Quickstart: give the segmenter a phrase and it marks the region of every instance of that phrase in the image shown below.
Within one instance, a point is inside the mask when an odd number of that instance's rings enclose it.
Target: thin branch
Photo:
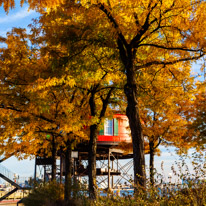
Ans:
[[[159,141],[157,145],[154,147],[155,149],[160,145],[163,140],[160,136],[159,138]],[[166,133],[167,131],[168,133],[170,126],[168,126],[164,131],[162,135],[163,137]],[[167,142],[165,143],[170,144],[166,141],[163,142]]]
[[[96,6],[98,6],[100,10],[104,12],[110,21],[114,26],[115,30],[116,29],[118,36],[122,43],[126,46],[127,44],[127,42],[122,33],[115,19],[112,15],[110,11],[106,8],[104,4],[100,3]]]
[[[147,31],[151,24],[149,22],[150,17],[151,13],[155,8],[157,6],[157,2],[152,8],[150,3],[148,7],[149,10],[150,8],[150,10],[147,15],[146,19],[143,25],[140,30],[141,31],[138,31],[137,35],[133,38],[130,44],[133,48],[135,45],[135,44],[139,44],[139,42],[144,33]],[[155,19],[151,22],[154,23],[156,20]]]
[[[180,62],[186,61],[197,60],[205,55],[204,54],[205,53],[200,54],[199,56],[193,57],[184,58],[172,61],[167,61],[169,62],[165,61],[166,62],[162,61],[155,61],[149,62],[140,66],[135,66],[136,70],[138,70],[144,68],[149,67],[153,65],[163,65],[167,66],[165,65],[170,65]]]
[[[182,51],[195,52],[202,52],[203,53],[202,49],[190,49],[182,47],[167,47],[162,45],[152,44],[142,44],[138,45],[138,47],[145,46],[149,46],[163,49],[168,50],[178,50]]]
[[[102,117],[103,118],[105,114],[107,107],[109,103],[109,100],[114,89],[115,88],[111,88],[107,94],[106,98],[102,100],[103,102],[102,108],[100,114],[100,121]]]
[[[106,8],[104,4],[100,3],[96,6],[98,6],[100,10],[104,12],[109,20],[113,25],[116,30],[117,36],[118,34],[117,42],[120,53],[121,58],[124,64],[126,65],[127,59],[127,54],[126,49],[128,46],[128,44],[117,23],[115,19],[112,15],[109,9]]]
[[[16,108],[12,105],[10,106],[6,106],[2,104],[1,103],[0,108],[5,109],[6,109],[18,112],[25,112],[23,110]],[[39,118],[46,121],[50,123],[53,123],[56,122],[47,118],[42,115],[37,115],[33,113],[30,113],[31,115],[37,118]]]
[[[175,80],[178,80],[174,73],[173,73],[171,69],[169,69],[169,71],[172,75]]]
[[[159,148],[157,147],[161,144],[162,140],[163,139],[159,138],[159,142],[158,143],[154,148],[154,149]]]

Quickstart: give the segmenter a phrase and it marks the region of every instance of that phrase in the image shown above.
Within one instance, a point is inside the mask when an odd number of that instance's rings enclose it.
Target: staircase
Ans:
[[[10,171],[5,167],[1,165],[0,166],[0,178],[2,178],[3,179],[14,187],[15,188],[4,195],[5,196],[0,197],[0,201],[4,200],[6,198],[15,192],[20,189],[22,190],[26,190],[31,189],[27,184],[27,187],[23,186],[20,186],[20,182],[17,183],[16,180],[18,179],[19,181],[19,176],[18,178],[14,178],[16,177],[16,174]],[[4,161],[4,160],[8,158],[1,158],[0,162]],[[24,181],[25,183],[25,178]]]

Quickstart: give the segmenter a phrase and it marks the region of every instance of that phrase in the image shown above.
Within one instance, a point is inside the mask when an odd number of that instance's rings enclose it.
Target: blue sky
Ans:
[[[7,15],[4,11],[3,8],[0,8],[0,36],[4,36],[5,37],[7,32],[11,30],[14,27],[20,27],[27,28],[28,30],[27,24],[28,26],[31,22],[32,24],[32,19],[38,17],[38,14],[34,11],[30,10],[29,12],[27,4],[22,7],[21,8],[17,2],[16,8],[12,10]],[[16,158],[12,157],[1,164],[7,167],[7,168],[13,172],[18,174],[22,177],[27,176],[33,176],[34,172],[34,160],[28,160],[18,161]],[[164,174],[167,179],[168,175],[171,171],[171,165],[180,158],[176,154],[175,156],[174,148],[167,148],[161,147],[162,153],[163,154],[159,157],[155,157],[155,165],[159,172],[161,169],[161,162],[164,161]],[[199,68],[198,64],[194,65],[194,72],[200,73],[199,72]],[[146,157],[146,162],[148,166],[148,154]],[[188,160],[188,164],[190,164]]]
[[[6,37],[6,33],[10,31],[14,27],[21,27],[23,28],[30,29],[26,26],[32,23],[32,19],[38,17],[38,13],[32,10],[28,11],[28,5],[24,5],[22,8],[18,3],[16,3],[16,7],[9,12],[7,15],[1,6],[0,11],[0,36]],[[1,164],[6,167],[13,172],[18,174],[21,176],[32,176],[34,173],[34,160],[30,160],[18,161],[15,157],[11,157]]]
[[[12,9],[7,15],[1,6],[0,11],[0,36],[6,36],[6,33],[12,29],[14,27],[20,27],[27,28],[28,30],[27,24],[28,26],[31,22],[32,24],[32,19],[38,17],[38,13],[32,10],[28,11],[28,5],[25,4],[22,8],[19,4],[16,4],[16,8]]]

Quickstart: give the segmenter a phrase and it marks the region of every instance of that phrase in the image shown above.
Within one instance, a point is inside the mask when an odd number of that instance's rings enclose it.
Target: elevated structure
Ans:
[[[97,160],[96,164],[97,166],[96,170],[97,180],[97,184],[102,187],[111,189],[117,187],[122,181],[127,182],[128,185],[131,184],[133,178],[129,172],[133,165],[133,160],[127,160],[133,157],[133,153],[126,153],[122,150],[118,148],[118,145],[123,142],[126,143],[131,143],[131,138],[129,128],[128,120],[126,115],[119,114],[115,114],[112,119],[106,119],[99,132],[97,143],[97,154],[96,158]],[[78,155],[74,157],[73,170],[73,176],[83,178],[88,176],[88,145],[84,144],[79,144],[75,149]],[[40,176],[45,178],[43,180],[49,179],[51,175],[51,165],[52,163],[50,158],[41,158],[37,157],[36,162],[36,168],[37,166],[41,167],[40,172]],[[56,173],[64,174],[64,160],[62,165],[61,160]],[[120,161],[124,159],[126,161]]]

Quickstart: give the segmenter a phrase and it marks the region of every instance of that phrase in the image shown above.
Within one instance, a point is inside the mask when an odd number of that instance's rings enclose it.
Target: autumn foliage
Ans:
[[[205,56],[206,37],[204,12],[206,5],[205,0],[169,0],[165,1],[157,0],[142,0],[138,1],[130,0],[88,0],[76,1],[50,0],[46,1],[27,0],[31,10],[35,9],[42,15],[30,25],[31,33],[27,34],[25,29],[15,28],[0,40],[7,46],[0,48],[0,125],[0,148],[7,155],[15,153],[19,158],[34,155],[56,155],[58,150],[71,151],[79,142],[88,141],[90,150],[89,163],[90,192],[95,196],[95,174],[96,142],[99,128],[105,117],[111,116],[116,109],[120,110],[127,115],[131,132],[134,161],[134,183],[146,187],[144,151],[148,146],[152,157],[160,144],[171,144],[184,150],[205,142],[204,137],[205,91],[196,86],[191,73],[192,63]],[[6,12],[14,7],[14,0],[0,0],[0,5],[3,5]],[[85,131],[85,127],[91,129]],[[26,3],[22,0],[21,4]]]

